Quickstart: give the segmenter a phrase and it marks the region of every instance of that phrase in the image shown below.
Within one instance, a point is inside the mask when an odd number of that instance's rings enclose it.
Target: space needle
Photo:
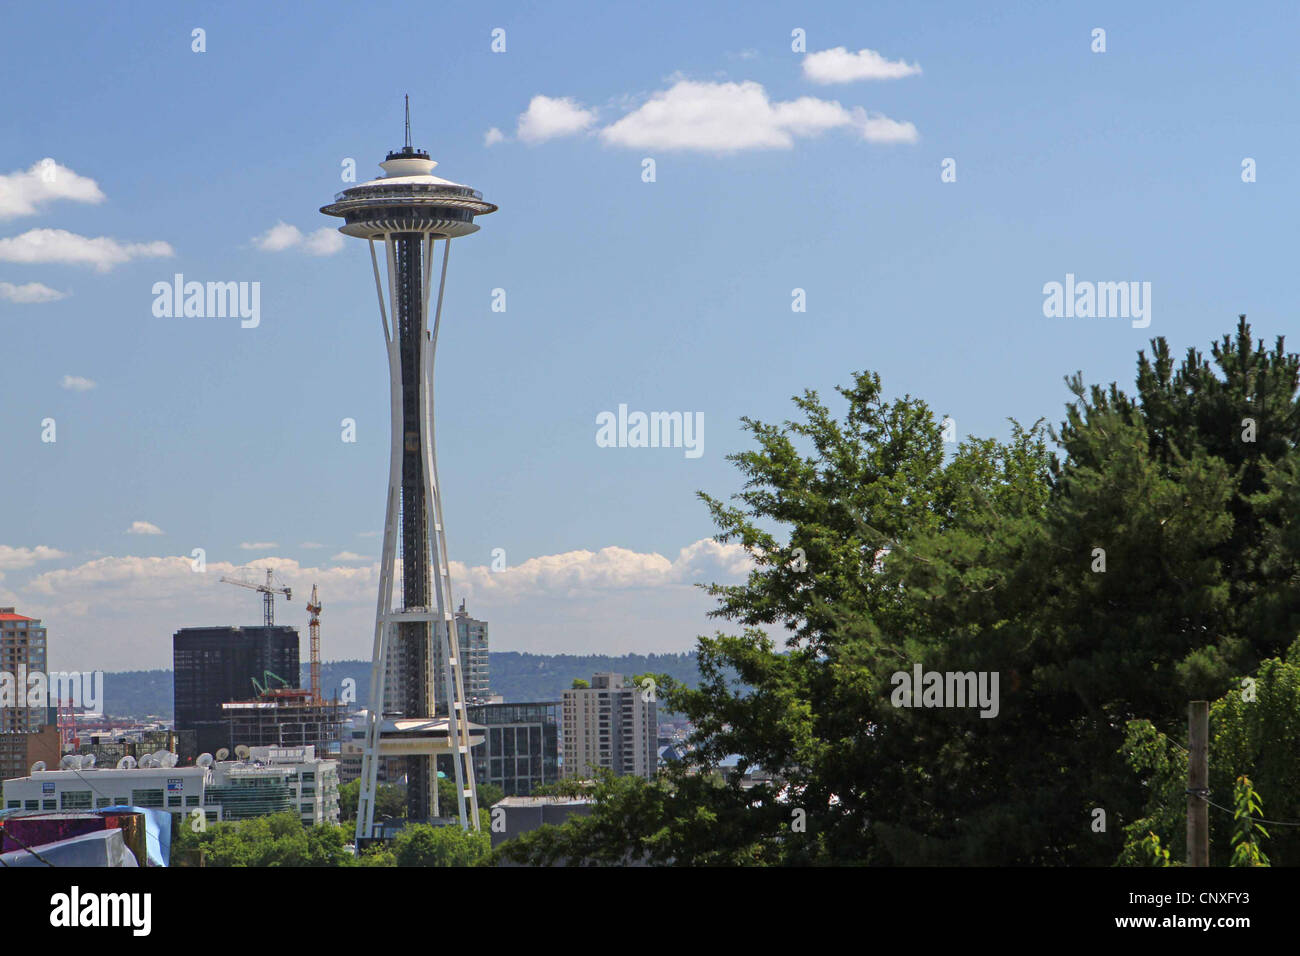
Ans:
[[[344,190],[319,211],[343,219],[342,234],[368,240],[390,372],[391,456],[372,662],[370,692],[356,828],[357,843],[372,838],[378,764],[381,758],[402,757],[406,766],[408,820],[425,821],[438,816],[437,756],[451,755],[461,828],[479,827],[471,747],[482,742],[481,729],[470,725],[464,698],[464,683],[455,624],[434,435],[434,361],[447,274],[450,240],[477,232],[474,218],[498,210],[475,189],[432,175],[436,164],[426,151],[412,147],[408,96],[404,147],[386,154],[383,176]],[[435,255],[441,241],[442,255],[432,327],[428,321]],[[385,701],[386,672],[391,668],[396,678],[398,701]],[[401,557],[400,598],[394,598],[395,566]],[[443,685],[435,689],[435,641]]]

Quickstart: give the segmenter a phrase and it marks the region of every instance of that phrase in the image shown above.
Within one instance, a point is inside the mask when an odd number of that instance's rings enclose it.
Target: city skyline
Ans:
[[[542,12],[417,11],[409,35],[368,39],[347,28],[348,8],[328,3],[314,22],[246,6],[196,13],[145,3],[129,25],[103,10],[82,10],[85,29],[66,37],[67,68],[51,73],[21,38],[59,28],[52,11],[17,9],[1,46],[23,116],[0,116],[0,320],[13,362],[0,382],[0,429],[10,466],[0,474],[0,601],[49,627],[51,668],[114,670],[166,666],[170,633],[184,626],[256,623],[258,605],[217,581],[236,566],[271,566],[298,594],[321,584],[325,659],[368,657],[387,425],[364,250],[333,243],[315,211],[321,197],[374,174],[374,144],[391,142],[408,89],[415,137],[440,160],[439,172],[481,186],[508,211],[453,268],[438,397],[454,597],[491,622],[497,649],[558,653],[686,650],[715,627],[696,582],[740,580],[749,563],[738,545],[718,546],[697,489],[726,498],[743,480],[723,456],[746,447],[740,416],[782,421],[806,386],[827,396],[861,367],[880,370],[888,394],[915,393],[956,419],[957,436],[1006,434],[1005,418],[1058,420],[1068,395],[1060,378],[1080,367],[1089,381],[1129,380],[1136,350],[1166,334],[1177,351],[1217,334],[1241,311],[1266,340],[1285,331],[1289,270],[1280,225],[1291,218],[1295,130],[1278,119],[1292,54],[1274,18],[1245,19],[1195,3],[1177,17],[1104,3],[1076,16],[948,10],[940,23],[909,22],[905,5],[808,11],[756,4],[741,22],[724,10],[691,10],[690,29],[664,30],[665,10],[596,11],[563,32]],[[1150,324],[1044,315],[1043,285],[1071,278],[1152,283]],[[598,420],[621,410],[703,415],[703,452],[601,445]],[[157,287],[183,281],[259,283],[258,321],[156,314]],[[387,45],[400,67],[380,78],[316,55],[341,41]],[[276,619],[306,630],[300,601],[279,608]],[[705,130],[682,119],[693,109],[713,110]],[[805,290],[807,312],[791,312],[793,289]],[[1096,26],[1107,28],[1106,52],[1091,49]],[[193,549],[204,549],[206,575],[193,573]],[[1258,163],[1258,181],[1242,181],[1244,160]],[[42,442],[45,419],[56,421],[57,442]],[[806,32],[806,52],[792,50],[793,30]]]

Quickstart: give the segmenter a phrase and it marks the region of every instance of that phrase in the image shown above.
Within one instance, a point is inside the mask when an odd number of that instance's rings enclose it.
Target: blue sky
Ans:
[[[302,593],[322,581],[326,658],[367,655],[387,458],[386,368],[365,243],[352,239],[330,255],[311,243],[349,157],[363,180],[402,138],[402,93],[411,93],[413,138],[439,162],[438,174],[474,186],[502,208],[453,248],[437,369],[439,454],[456,588],[491,625],[494,648],[552,652],[685,650],[715,626],[693,581],[736,578],[742,556],[700,543],[714,532],[695,491],[729,495],[740,483],[725,455],[744,447],[740,415],[782,420],[804,387],[829,393],[859,368],[879,370],[890,394],[913,393],[956,420],[958,434],[1006,434],[1005,418],[1060,420],[1068,371],[1092,381],[1131,380],[1135,354],[1153,334],[1205,348],[1244,311],[1267,340],[1290,329],[1298,167],[1294,5],[1009,4],[992,11],[965,4],[421,4],[201,5],[84,3],[17,6],[0,37],[6,92],[0,114],[0,384],[0,598],[50,625],[52,666],[111,669],[169,665],[171,630],[187,624],[256,623],[257,597],[217,583],[213,568],[270,562]],[[151,287],[180,271],[190,280],[260,282],[261,325],[216,318],[155,318]],[[1151,320],[1044,318],[1042,286],[1070,273],[1087,280],[1151,282]],[[705,452],[597,447],[595,417],[618,407],[703,413]],[[114,240],[124,260],[30,261],[32,229]],[[45,196],[27,173],[46,157],[99,198]],[[259,240],[282,222],[306,239],[276,252]],[[191,549],[205,548],[209,574],[188,571]],[[504,548],[509,571],[490,577],[493,548]],[[340,441],[341,419],[357,420],[357,443]],[[41,442],[42,419],[56,419],[57,442]],[[807,312],[791,312],[792,289],[806,290]],[[1257,161],[1257,182],[1241,181],[1245,157]],[[945,158],[956,160],[957,182],[940,181]],[[793,29],[806,31],[806,54],[791,51]],[[1092,52],[1094,28],[1106,30],[1106,52]],[[192,29],[205,30],[206,51],[192,52]],[[305,622],[298,598],[280,619]],[[506,312],[490,309],[496,288],[506,290]],[[490,49],[495,28],[505,30],[505,53]],[[643,159],[655,159],[655,182],[642,181]],[[164,533],[127,534],[140,521]]]

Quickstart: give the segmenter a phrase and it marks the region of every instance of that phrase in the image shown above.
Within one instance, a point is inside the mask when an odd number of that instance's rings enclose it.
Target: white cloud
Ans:
[[[506,138],[502,131],[496,127],[492,127],[485,133],[484,140],[484,146],[489,147],[504,142]]]
[[[878,113],[869,113],[859,108],[854,111],[854,123],[864,141],[876,143],[915,143],[920,136],[914,124],[904,121],[897,121]]]
[[[343,235],[334,228],[327,226],[318,229],[306,236],[303,243],[304,249],[308,254],[318,256],[327,256],[335,254],[343,249],[345,244]]]
[[[532,98],[526,111],[519,115],[517,133],[519,140],[530,144],[543,142],[550,139],[580,133],[596,122],[596,111],[584,107],[571,98],[553,98],[538,94]]]
[[[265,233],[253,239],[254,244],[261,250],[275,252],[284,250],[301,243],[303,237],[301,231],[296,227],[280,221]]]
[[[42,205],[60,199],[97,204],[106,198],[94,180],[80,175],[47,157],[24,171],[18,171],[0,176],[0,220],[35,214]]]
[[[64,375],[60,383],[61,387],[67,390],[84,392],[92,389],[96,387],[97,383],[92,380],[80,376]]]
[[[680,79],[670,89],[656,93],[641,106],[600,131],[601,140],[612,145],[640,149],[691,150],[723,154],[749,149],[790,148],[796,137],[814,136],[827,130],[843,128],[857,129],[863,139],[873,142],[907,142],[916,140],[916,127],[856,108],[849,110],[836,101],[808,97],[782,102],[772,102],[762,85],[756,82],[703,82]]]
[[[130,534],[153,535],[161,535],[165,533],[158,526],[146,521],[135,521],[125,533]]]
[[[140,257],[170,257],[175,253],[167,242],[124,243],[110,237],[87,238],[61,229],[34,229],[15,237],[0,238],[0,261],[29,264],[52,263],[90,265],[100,272],[106,272],[116,266]]]
[[[278,542],[243,542],[238,546],[244,550],[265,550],[278,547]]]
[[[712,539],[704,539],[682,549],[673,560],[657,553],[642,553],[614,546],[595,551],[582,550],[532,558],[498,573],[485,566],[469,567],[452,561],[452,575],[458,586],[467,586],[482,598],[491,597],[514,601],[527,595],[548,592],[580,593],[602,590],[674,587],[688,587],[720,575],[730,577],[746,573],[753,564],[744,549],[738,544],[722,545]]]
[[[258,249],[269,252],[280,252],[291,248],[300,247],[309,254],[319,256],[333,255],[344,248],[343,236],[331,227],[325,226],[305,235],[296,226],[280,221],[266,232],[251,240]]]
[[[454,600],[466,599],[471,614],[491,622],[493,649],[550,653],[611,653],[688,650],[699,633],[713,633],[718,626],[705,616],[715,605],[711,598],[693,585],[697,582],[742,580],[750,561],[741,547],[704,539],[681,549],[674,558],[615,547],[538,557],[501,572],[451,562]],[[221,576],[238,572],[235,565],[209,561],[206,573],[195,573],[189,556],[155,558],[101,557],[76,567],[39,573],[24,586],[0,594],[25,613],[44,620],[58,638],[60,667],[86,670],[170,667],[170,643],[165,636],[184,626],[260,623],[260,605],[241,590],[218,583]],[[258,560],[299,596],[318,583],[327,610],[321,627],[325,660],[370,657],[379,569],[374,558],[359,566],[306,567],[291,559],[269,557]],[[306,615],[301,603],[277,602],[277,621],[298,626],[305,637]],[[31,556],[16,557],[0,547],[0,566],[30,567]],[[46,548],[45,557],[63,556]]]
[[[59,300],[65,298],[67,294],[50,288],[40,283],[34,282],[18,285],[6,282],[0,282],[0,299],[20,304],[44,303]]]
[[[64,552],[45,546],[38,546],[34,548],[14,547],[0,544],[0,579],[4,577],[4,572],[22,570],[30,567],[41,561],[55,560],[67,556]]]
[[[876,51],[865,49],[852,53],[842,46],[836,48],[807,54],[803,60],[803,71],[806,78],[820,84],[846,83],[862,80],[884,80],[902,78],[922,73],[918,64],[907,64],[904,60],[890,61]]]
[[[320,549],[326,547],[322,543],[310,542],[302,542],[298,547],[305,549]]]
[[[356,562],[370,560],[373,558],[350,551],[345,550],[332,556],[330,560],[346,562]]]

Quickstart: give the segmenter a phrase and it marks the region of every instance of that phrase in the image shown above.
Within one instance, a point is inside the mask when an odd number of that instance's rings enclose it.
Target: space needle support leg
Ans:
[[[451,608],[452,603],[447,546],[436,460],[433,372],[449,254],[450,240],[444,240],[444,254],[433,326],[425,342],[423,366],[425,373],[423,382],[425,414],[422,420],[426,497],[431,504],[432,564],[436,579],[437,613],[442,625],[440,639],[443,643],[441,656],[444,663],[444,691],[448,705],[448,738],[453,750],[459,817],[462,828],[479,828],[473,767],[459,643]],[[426,286],[426,300],[430,289]]]

